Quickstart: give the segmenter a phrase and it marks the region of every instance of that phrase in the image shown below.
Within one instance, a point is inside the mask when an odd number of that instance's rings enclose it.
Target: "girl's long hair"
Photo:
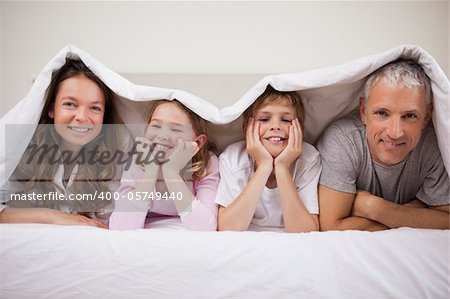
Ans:
[[[210,153],[216,151],[216,145],[207,138],[205,145],[193,156],[191,162],[187,164],[185,168],[181,170],[181,175],[185,178],[190,175],[192,178],[192,180],[198,180],[204,178],[207,174],[207,166],[210,155]],[[189,109],[177,100],[156,100],[158,101],[153,101],[148,113],[148,117],[147,124],[149,124],[152,118],[154,112],[159,105],[166,103],[172,103],[178,106],[181,110],[185,112],[189,119],[191,123],[193,129],[196,136],[203,134],[208,137],[206,121],[198,115]]]
[[[61,137],[54,128],[54,120],[47,114],[53,108],[61,82],[71,77],[83,76],[95,82],[103,92],[105,99],[105,109],[103,124],[120,124],[122,120],[118,117],[114,104],[114,93],[81,61],[67,58],[65,64],[59,69],[53,73],[51,81],[46,93],[45,103],[40,117],[39,124],[32,138],[28,147],[11,177],[10,181],[17,181],[23,184],[25,193],[33,193],[47,194],[51,192],[66,193],[54,181],[57,172],[63,162],[63,157],[59,147],[61,143]],[[93,200],[65,200],[64,204],[73,212],[95,212],[100,211],[108,205],[109,201],[93,198],[95,194],[110,191],[107,185],[115,179],[117,170],[115,163],[99,164],[94,164],[85,159],[77,161],[78,169],[74,181],[67,189],[67,193],[86,195],[90,194]],[[97,137],[82,148],[85,153],[94,152],[97,158],[101,153],[106,151],[114,153],[118,148],[118,131],[103,125],[101,131]],[[59,209],[61,201],[46,201],[42,200],[32,205],[35,206]],[[53,145],[55,149],[42,156],[41,162],[35,156],[35,149],[52,149]]]

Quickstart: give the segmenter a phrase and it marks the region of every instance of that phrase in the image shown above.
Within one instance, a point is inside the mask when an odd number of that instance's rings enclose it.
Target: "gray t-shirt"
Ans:
[[[382,165],[372,160],[366,138],[365,126],[361,121],[358,113],[352,113],[329,125],[324,133],[317,147],[321,155],[323,168],[320,180],[320,184],[339,191],[355,194],[357,190],[363,190],[392,202],[400,204],[404,204],[417,198],[428,205],[433,206],[446,205],[450,203],[450,181],[442,160],[433,127],[429,126],[424,129],[418,145],[409,155],[407,159],[398,164],[391,166]]]

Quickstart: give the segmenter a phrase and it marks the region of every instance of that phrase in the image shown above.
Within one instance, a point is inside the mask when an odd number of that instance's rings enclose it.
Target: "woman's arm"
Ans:
[[[107,228],[107,226],[101,222],[81,215],[71,214],[50,209],[42,208],[16,208],[6,207],[0,214],[0,223],[41,223],[45,224],[68,225],[78,225],[93,226],[101,228]]]

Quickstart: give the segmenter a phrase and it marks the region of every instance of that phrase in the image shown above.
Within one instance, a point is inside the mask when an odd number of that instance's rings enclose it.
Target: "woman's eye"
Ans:
[[[267,122],[268,120],[268,118],[261,118],[259,119],[258,120],[258,121],[263,122]]]
[[[151,124],[150,127],[155,128],[161,129],[160,128],[162,127],[159,125],[155,124]]]
[[[178,129],[172,129],[172,132],[176,132],[179,133],[184,132],[182,130]]]
[[[93,106],[92,109],[93,110],[97,112],[102,112],[103,110],[103,108],[99,106]]]
[[[283,122],[291,123],[293,121],[289,119],[282,119],[282,123]]]
[[[72,102],[63,102],[62,105],[68,107],[73,107],[76,105]]]

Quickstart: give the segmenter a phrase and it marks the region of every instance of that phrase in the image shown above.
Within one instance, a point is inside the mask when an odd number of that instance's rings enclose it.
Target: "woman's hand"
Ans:
[[[92,226],[107,229],[107,225],[97,220],[91,219],[85,216],[81,215],[71,214],[54,210],[49,210],[48,217],[50,224],[65,225],[71,225]]]
[[[43,208],[18,208],[8,207],[0,213],[0,223],[41,223],[45,224],[68,225],[77,225],[92,226],[106,229],[107,227],[105,224],[99,221],[91,219],[87,217],[80,215],[71,214],[51,209]]]

